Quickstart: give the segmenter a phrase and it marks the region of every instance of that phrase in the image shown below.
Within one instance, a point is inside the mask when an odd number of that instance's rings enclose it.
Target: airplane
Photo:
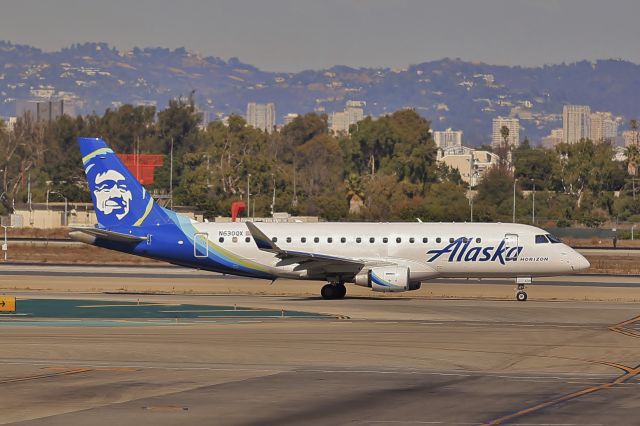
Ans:
[[[247,222],[219,223],[199,222],[158,205],[103,140],[81,136],[78,140],[83,164],[98,222],[94,227],[72,227],[70,238],[95,246],[168,262],[176,265],[232,275],[257,278],[274,281],[279,278],[326,281],[320,292],[323,299],[338,299],[346,297],[346,283],[367,287],[376,292],[398,292],[418,290],[423,282],[439,278],[515,278],[517,301],[527,300],[525,289],[534,277],[573,274],[588,268],[590,264],[583,256],[543,229],[528,225],[512,223],[285,223]]]

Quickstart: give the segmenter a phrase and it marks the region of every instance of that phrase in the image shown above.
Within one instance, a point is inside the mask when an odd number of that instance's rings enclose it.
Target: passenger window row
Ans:
[[[547,237],[551,240],[552,235],[536,235],[536,243],[547,242]],[[414,244],[417,240],[413,237],[408,238],[409,244]],[[300,243],[307,243],[307,237],[300,237]],[[320,237],[313,237],[313,243],[320,243]],[[355,237],[355,243],[362,243],[362,237]],[[427,237],[422,237],[422,243],[425,244],[430,241]],[[403,242],[401,237],[396,237],[395,242],[399,244]],[[292,237],[286,237],[285,241],[288,243],[292,243],[293,241]],[[340,243],[347,243],[347,238],[341,236]],[[369,243],[375,243],[376,237],[369,237]],[[278,237],[271,237],[271,242],[278,243]],[[333,237],[327,237],[326,242],[329,243],[333,243]],[[442,243],[442,237],[437,237],[435,240],[436,243]],[[218,240],[221,244],[225,242],[225,238],[220,236]],[[388,243],[388,237],[382,237],[382,243]],[[463,237],[461,242],[466,243],[471,239]],[[252,239],[249,237],[245,237],[245,242],[250,243]],[[232,237],[232,242],[238,242],[238,237]],[[450,237],[448,242],[452,243],[457,239]],[[481,242],[481,238],[476,238],[475,240],[476,244]],[[543,241],[538,239],[538,237],[542,237]],[[561,242],[556,239],[558,241],[550,241],[553,242]]]

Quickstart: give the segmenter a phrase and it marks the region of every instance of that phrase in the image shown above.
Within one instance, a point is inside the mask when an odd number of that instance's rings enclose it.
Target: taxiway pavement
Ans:
[[[640,406],[640,307],[638,303],[531,300],[523,303],[505,299],[433,299],[427,295],[397,297],[358,292],[343,300],[326,301],[304,290],[296,294],[144,294],[96,292],[95,286],[143,288],[166,290],[171,278],[111,277],[51,277],[0,274],[1,290],[23,299],[80,299],[115,306],[128,303],[180,305],[211,307],[220,306],[319,313],[324,316],[194,321],[128,323],[95,325],[56,326],[55,313],[42,325],[25,326],[0,317],[0,423],[33,425],[194,424],[242,425],[275,424],[280,425],[315,424],[392,425],[423,424],[636,425]],[[9,283],[39,284],[49,289],[7,288]],[[214,286],[244,285],[242,280],[216,279]],[[629,288],[602,288],[612,294]]]

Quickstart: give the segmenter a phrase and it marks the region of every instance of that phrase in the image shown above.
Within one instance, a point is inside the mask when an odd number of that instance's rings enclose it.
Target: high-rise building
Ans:
[[[632,145],[639,146],[640,144],[640,131],[628,130],[622,133],[624,144],[625,147],[632,146]]]
[[[260,104],[252,102],[247,104],[247,111],[246,116],[247,124],[257,129],[270,133],[273,131],[276,123],[275,117],[276,117],[275,105],[272,103]]]
[[[472,187],[476,186],[490,169],[499,164],[500,160],[497,154],[482,150],[477,150],[462,146],[458,146],[447,148],[441,148],[437,150],[437,154],[436,161],[443,163],[450,167],[458,170],[462,179]]]
[[[553,148],[564,141],[564,132],[562,128],[552,129],[548,135],[542,139],[542,146],[549,149]]]
[[[364,119],[364,112],[363,107],[364,103],[359,101],[347,101],[345,110],[338,112],[334,112],[329,115],[329,125],[331,130],[336,133],[345,132],[345,133],[349,131],[350,126]]]
[[[502,127],[507,127],[509,130],[508,145],[515,147],[519,146],[520,142],[520,126],[519,119],[514,118],[497,117],[493,119],[492,138],[492,145],[494,148],[501,147],[504,142],[501,131]]]
[[[566,143],[573,144],[578,142],[582,139],[586,139],[591,137],[590,122],[591,111],[589,106],[577,105],[565,105],[563,108],[563,122],[564,142]]]
[[[602,132],[603,136],[603,140],[613,143],[617,140],[618,136],[618,121],[612,118],[608,118],[603,121],[603,128]]]
[[[289,113],[285,115],[283,123],[285,126],[289,124],[299,117],[299,114],[295,113]]]
[[[42,101],[28,100],[26,101],[16,101],[16,116],[20,117],[26,115],[30,115],[31,119],[40,122],[52,121],[57,119],[66,114],[72,117],[76,115],[72,104],[63,100],[48,100]]]
[[[605,141],[611,142],[615,142],[618,134],[618,124],[615,120],[610,112],[594,112],[590,114],[590,138],[593,142],[598,143]]]
[[[449,128],[444,131],[434,131],[433,134],[435,143],[437,147],[445,149],[451,147],[458,147],[462,146],[462,137],[463,133],[460,129],[455,131]]]

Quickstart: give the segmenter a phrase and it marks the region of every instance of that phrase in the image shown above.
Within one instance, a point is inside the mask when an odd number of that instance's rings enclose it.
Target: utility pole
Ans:
[[[174,143],[174,139],[175,138],[171,137],[170,154],[170,208],[173,209],[173,155]]]
[[[297,207],[298,201],[297,195],[296,178],[296,164],[294,160],[294,164],[293,177],[294,177],[293,182],[293,194],[292,205],[294,208]]]
[[[28,178],[28,195],[27,200],[29,208],[29,211],[32,212],[32,202],[31,183],[31,174],[29,171]]]
[[[272,201],[271,208],[271,214],[273,218],[275,212],[276,192],[276,185],[275,176],[272,172],[273,191]]]
[[[251,175],[250,172],[247,176],[247,208],[246,206],[247,212],[247,219],[249,218],[251,209],[250,198],[250,179]]]

